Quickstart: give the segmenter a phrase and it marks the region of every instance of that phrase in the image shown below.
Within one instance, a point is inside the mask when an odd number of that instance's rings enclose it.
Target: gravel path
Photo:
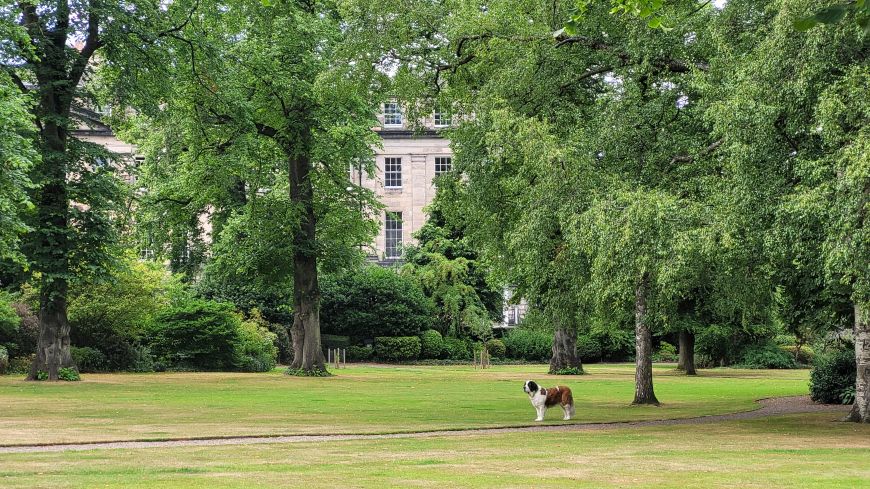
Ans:
[[[127,441],[63,444],[0,446],[0,454],[19,453],[74,451],[105,449],[128,449],[235,445],[318,442],[352,440],[364,440],[458,436],[485,434],[537,432],[595,431],[616,428],[705,424],[725,421],[750,419],[778,415],[817,412],[826,412],[847,414],[850,406],[814,404],[807,395],[789,397],[771,398],[758,401],[761,407],[756,410],[729,414],[704,416],[691,418],[628,422],[586,423],[458,430],[448,430],[386,434],[310,435],[260,436],[193,439],[154,441]]]

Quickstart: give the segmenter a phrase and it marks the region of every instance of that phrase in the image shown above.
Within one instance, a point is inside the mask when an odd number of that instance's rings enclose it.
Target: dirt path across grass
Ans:
[[[59,444],[47,444],[0,446],[0,454],[19,453],[74,451],[106,449],[132,449],[232,445],[318,442],[333,441],[436,437],[510,433],[541,432],[593,431],[617,428],[631,428],[636,427],[707,424],[725,421],[752,419],[778,415],[819,412],[840,413],[845,416],[851,406],[814,404],[807,396],[793,396],[758,400],[760,408],[755,410],[721,415],[713,415],[689,418],[626,422],[587,423],[453,430],[445,430],[383,434],[305,435],[291,435],[199,438],[153,441],[124,441]]]

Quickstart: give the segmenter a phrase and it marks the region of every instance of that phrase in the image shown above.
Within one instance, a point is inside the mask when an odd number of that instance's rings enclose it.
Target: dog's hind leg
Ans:
[[[571,420],[574,415],[574,408],[573,404],[566,404],[568,405],[563,405],[561,406],[564,412],[564,416],[563,420]]]

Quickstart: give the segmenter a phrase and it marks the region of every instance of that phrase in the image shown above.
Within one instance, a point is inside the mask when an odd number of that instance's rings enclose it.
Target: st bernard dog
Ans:
[[[564,420],[569,420],[574,416],[575,412],[572,393],[569,387],[563,386],[558,386],[550,388],[541,388],[535,381],[529,380],[525,382],[524,389],[537,413],[537,417],[534,421],[543,421],[547,408],[551,407],[557,404],[561,406],[564,412]]]

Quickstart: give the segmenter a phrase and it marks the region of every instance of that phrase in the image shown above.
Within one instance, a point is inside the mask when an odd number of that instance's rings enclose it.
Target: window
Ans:
[[[517,318],[517,312],[518,312],[516,307],[512,307],[508,309],[507,314],[507,321],[506,321],[508,325],[515,325],[518,323]]]
[[[402,115],[398,103],[392,102],[384,104],[384,126],[402,126]]]
[[[435,172],[436,176],[440,175],[444,173],[450,172],[452,167],[452,159],[449,157],[435,157]]]
[[[450,117],[447,113],[441,112],[437,108],[433,115],[434,123],[435,127],[441,127],[450,126],[452,121]]]
[[[393,212],[387,211],[385,221],[385,235],[386,239],[385,248],[385,258],[397,258],[401,257],[403,236],[402,223],[402,212]]]
[[[402,158],[389,157],[384,159],[385,181],[385,188],[402,188]]]

